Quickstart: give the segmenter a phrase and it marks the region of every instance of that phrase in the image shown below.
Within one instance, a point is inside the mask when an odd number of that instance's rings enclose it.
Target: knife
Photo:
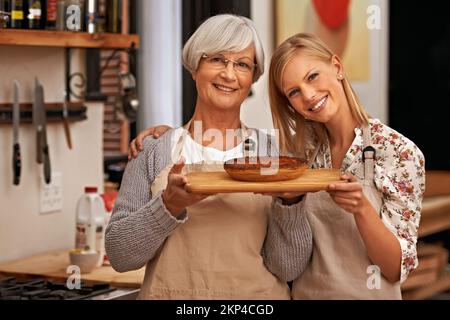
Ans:
[[[67,91],[64,95],[63,110],[63,122],[66,139],[69,149],[72,149],[72,144],[70,132],[68,117],[68,109],[67,100],[68,102]]]
[[[20,185],[21,167],[21,157],[19,141],[20,116],[19,93],[19,84],[17,80],[14,80],[13,89],[13,161],[12,159],[13,165],[13,176],[14,174],[13,183],[15,185]]]
[[[42,164],[42,149],[41,145],[42,137],[41,139],[42,133],[42,126],[40,122],[40,112],[39,99],[41,99],[37,96],[40,94],[38,87],[38,81],[39,80],[35,79],[34,91],[33,100],[32,112],[33,120],[33,124],[35,128],[36,132],[36,160],[38,164]]]
[[[51,181],[51,170],[50,163],[49,148],[47,143],[46,126],[46,111],[44,101],[44,94],[42,85],[39,82],[37,78],[35,80],[34,96],[33,111],[33,122],[36,128],[36,132],[37,138],[36,137],[37,151],[37,161],[39,164],[44,163],[44,175],[45,181],[48,185]]]

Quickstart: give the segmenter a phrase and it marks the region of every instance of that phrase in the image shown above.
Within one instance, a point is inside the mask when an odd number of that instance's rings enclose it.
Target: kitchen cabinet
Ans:
[[[71,274],[66,273],[67,268],[70,264],[68,250],[51,252],[26,258],[4,263],[0,263],[0,275],[6,276],[27,277],[39,277],[61,281],[65,281]],[[81,274],[81,281],[100,283],[107,283],[116,287],[140,288],[144,277],[145,267],[138,270],[122,273],[118,273],[110,266],[103,266],[95,269],[91,272]]]

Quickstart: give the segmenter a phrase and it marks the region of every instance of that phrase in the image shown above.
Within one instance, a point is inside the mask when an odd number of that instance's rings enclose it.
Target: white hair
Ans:
[[[187,70],[192,73],[197,70],[200,60],[203,54],[214,54],[222,52],[239,52],[246,49],[253,44],[255,49],[255,59],[256,67],[253,81],[256,82],[264,72],[264,51],[253,22],[246,17],[228,14],[221,14],[211,17],[203,22],[186,43],[183,49],[183,64]]]

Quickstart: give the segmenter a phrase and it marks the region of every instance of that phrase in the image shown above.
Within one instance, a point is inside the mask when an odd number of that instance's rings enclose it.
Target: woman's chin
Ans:
[[[222,110],[239,110],[240,106],[240,104],[238,104],[235,102],[233,102],[221,100],[222,101],[216,101],[212,106],[215,108]]]

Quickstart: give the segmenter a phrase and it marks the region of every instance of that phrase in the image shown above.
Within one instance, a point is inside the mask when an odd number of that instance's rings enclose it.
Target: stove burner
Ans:
[[[116,290],[108,284],[99,284],[87,285],[82,282],[80,289],[69,290],[64,283],[57,283],[49,280],[37,279],[22,282],[13,277],[0,280],[0,300],[77,300],[86,299]]]

